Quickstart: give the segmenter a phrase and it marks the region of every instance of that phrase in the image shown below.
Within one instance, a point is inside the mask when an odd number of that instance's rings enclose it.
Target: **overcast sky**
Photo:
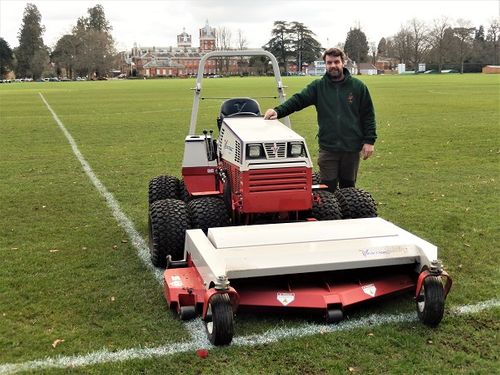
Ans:
[[[500,19],[500,0],[422,0],[418,1],[402,0],[352,0],[348,1],[332,0],[309,1],[305,0],[166,0],[146,1],[110,0],[97,1],[69,0],[35,0],[31,1],[9,0],[0,0],[0,37],[4,38],[12,48],[18,46],[17,35],[21,25],[24,10],[27,3],[35,4],[42,15],[42,23],[45,27],[44,43],[52,48],[62,35],[69,33],[79,17],[87,15],[87,9],[99,4],[103,6],[106,17],[113,27],[112,33],[119,50],[131,49],[136,42],[139,46],[176,46],[176,35],[185,29],[193,38],[193,46],[198,46],[198,29],[204,26],[206,21],[213,27],[225,27],[231,30],[234,40],[239,28],[248,42],[248,47],[262,47],[270,38],[274,20],[300,21],[314,32],[318,41],[325,47],[343,43],[350,28],[360,26],[369,41],[377,43],[383,37],[389,37],[397,33],[402,25],[414,17],[432,26],[433,20],[447,17],[452,21],[463,19],[471,21],[472,26],[483,25],[486,29],[493,19]]]

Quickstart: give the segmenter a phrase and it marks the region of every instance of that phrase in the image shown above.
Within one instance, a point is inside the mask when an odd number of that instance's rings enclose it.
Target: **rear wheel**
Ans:
[[[340,206],[343,218],[346,219],[377,217],[377,210],[375,202],[371,194],[363,190],[352,187],[335,190],[335,194]]]
[[[173,176],[163,175],[152,178],[149,184],[149,192],[148,196],[150,205],[156,201],[160,200],[169,199],[180,199],[180,182],[178,178]]]
[[[167,263],[167,256],[170,255],[173,260],[178,260],[183,258],[185,233],[189,226],[186,206],[185,202],[174,199],[158,200],[151,205],[148,224],[149,234],[149,245],[152,264],[158,267],[165,267]]]
[[[207,333],[209,340],[212,344],[217,346],[230,344],[232,340],[234,332],[233,310],[231,304],[228,294],[224,294],[215,294],[211,299],[208,306],[207,315],[205,321]]]
[[[202,229],[206,235],[208,228],[215,227],[229,226],[229,217],[227,209],[223,199],[219,197],[201,197],[189,201],[188,206],[188,210],[192,229],[193,228]]]
[[[318,190],[313,193],[317,196],[318,200],[314,199],[313,206],[311,212],[312,217],[318,220],[337,220],[342,218],[341,211],[337,200],[332,192],[325,190]]]
[[[313,172],[312,175],[312,183],[313,185],[317,185],[321,183],[321,179],[320,174],[319,172]]]
[[[417,313],[420,320],[425,324],[429,326],[437,326],[442,320],[444,313],[444,305],[445,301],[443,284],[438,276],[428,276],[424,281],[422,288],[416,300]]]

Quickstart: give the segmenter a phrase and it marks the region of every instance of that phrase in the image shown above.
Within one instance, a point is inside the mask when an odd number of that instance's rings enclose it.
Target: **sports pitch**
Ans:
[[[0,92],[0,374],[20,372],[65,373],[167,373],[347,374],[496,373],[499,367],[500,289],[499,245],[500,209],[500,77],[493,75],[455,75],[362,77],[370,89],[376,110],[379,137],[374,158],[361,163],[358,186],[370,192],[378,203],[379,215],[438,246],[441,259],[454,280],[443,321],[435,330],[418,323],[412,298],[408,294],[347,310],[347,320],[333,327],[308,317],[242,313],[237,315],[234,344],[220,348],[209,347],[200,320],[185,325],[166,308],[158,273],[148,264],[144,242],[147,238],[147,187],[149,179],[160,174],[180,175],[184,138],[189,127],[194,79],[2,84]],[[215,129],[221,97],[254,96],[264,110],[276,104],[274,82],[272,78],[224,78],[203,80],[204,89],[197,129]],[[315,113],[313,107],[291,116],[293,128],[305,137],[314,160],[317,154]],[[301,89],[312,77],[284,77],[288,96]],[[202,360],[195,353],[199,347],[208,347],[209,356]]]

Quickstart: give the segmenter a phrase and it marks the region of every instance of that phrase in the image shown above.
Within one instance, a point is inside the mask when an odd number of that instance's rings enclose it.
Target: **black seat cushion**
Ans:
[[[220,109],[221,116],[219,117],[224,117],[232,115],[236,115],[238,113],[252,113],[258,116],[260,115],[260,108],[258,102],[253,99],[249,98],[233,98],[224,101],[221,106],[221,111]]]

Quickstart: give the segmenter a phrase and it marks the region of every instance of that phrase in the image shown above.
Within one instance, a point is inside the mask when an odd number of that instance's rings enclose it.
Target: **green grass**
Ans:
[[[167,309],[160,286],[136,256],[136,251],[81,168],[65,138],[37,93],[41,92],[76,141],[84,157],[145,238],[147,231],[147,183],[152,176],[165,173],[178,175],[191,112],[193,80],[160,80],[13,84],[0,87],[0,363],[15,363],[59,355],[83,354],[105,348],[110,351],[139,347],[152,347],[190,339],[182,324]],[[435,244],[455,282],[446,307],[469,304],[499,297],[499,271],[500,81],[495,75],[451,75],[447,76],[398,76],[364,77],[376,106],[379,138],[375,156],[361,164],[358,186],[371,192],[379,203],[379,215]],[[189,353],[151,360],[131,361],[47,373],[124,373],[350,373],[349,366],[363,373],[494,373],[499,364],[498,308],[469,316],[447,315],[438,329],[429,329],[417,324],[399,324],[283,341],[254,347],[233,347],[211,350],[209,358],[204,361]],[[203,81],[205,97],[266,96],[275,94],[272,78],[229,78]],[[302,319],[242,314],[236,322],[236,335],[256,334],[278,326],[295,326]],[[294,129],[305,137],[315,160],[317,155],[315,113],[313,107],[291,116]],[[350,312],[351,319],[375,312],[388,313],[413,311],[411,297],[383,301]],[[221,100],[207,99],[201,102],[198,130],[215,127],[215,121]],[[284,78],[288,95],[301,89],[311,78]],[[274,105],[274,99],[259,99],[263,110]],[[54,349],[51,344],[57,339],[66,340]]]

